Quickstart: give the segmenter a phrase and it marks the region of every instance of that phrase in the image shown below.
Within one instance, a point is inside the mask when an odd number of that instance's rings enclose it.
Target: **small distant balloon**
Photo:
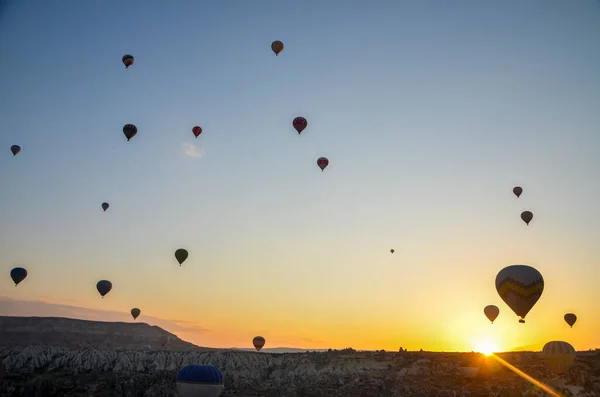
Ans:
[[[138,308],[134,308],[132,309],[131,310],[131,314],[134,320],[141,314],[141,310]]]
[[[159,342],[162,347],[166,346],[168,343],[170,339],[168,335],[164,335],[164,334],[159,337]]]
[[[178,262],[181,265],[188,257],[188,252],[186,249],[180,248],[175,251],[175,257]]]
[[[109,204],[107,202],[103,202],[101,206],[104,212],[109,208]]]
[[[181,369],[177,375],[176,380],[176,384],[179,397],[220,397],[224,386],[224,377],[220,370],[215,366],[209,365],[190,364]]]
[[[577,321],[577,317],[575,314],[571,313],[568,313],[564,315],[564,319],[567,324],[572,328],[576,321]]]
[[[524,323],[524,318],[540,298],[544,289],[544,281],[542,275],[533,267],[525,265],[511,265],[501,270],[497,275],[495,282],[497,291],[502,300],[520,317],[519,322]]]
[[[27,270],[23,268],[19,267],[16,267],[11,270],[10,275],[12,279],[15,284],[15,287],[27,277]]]
[[[134,64],[134,58],[132,55],[128,54],[127,54],[122,57],[122,61],[126,68],[126,69]]]
[[[518,198],[522,194],[523,190],[521,187],[518,186],[513,188],[513,192],[516,196]]]
[[[271,48],[273,52],[274,52],[276,56],[283,51],[284,47],[284,45],[281,41],[277,40],[271,44]]]
[[[521,218],[528,226],[529,224],[533,218],[533,213],[530,211],[523,211],[521,214]]]
[[[325,157],[321,157],[317,160],[317,164],[322,171],[328,166],[329,162],[329,160]]]
[[[197,138],[202,132],[202,128],[199,126],[194,126],[192,129],[192,131],[195,137]]]
[[[97,284],[97,289],[100,294],[102,298],[111,291],[112,287],[112,283],[110,281],[106,280],[100,280]]]
[[[21,152],[21,147],[18,145],[12,145],[10,149],[14,157],[15,156]]]
[[[499,309],[497,306],[493,305],[489,305],[484,308],[484,313],[486,317],[490,320],[492,324],[498,316],[499,314]]]
[[[265,344],[266,342],[264,337],[260,336],[257,336],[253,338],[253,344],[256,350],[259,351],[260,351]]]
[[[136,126],[132,124],[126,124],[123,128],[123,132],[128,141],[134,137],[137,134],[138,130]]]
[[[301,133],[307,126],[307,120],[303,117],[296,117],[293,121],[293,127],[297,130],[298,134],[302,134]]]
[[[390,249],[390,251],[392,254],[396,251],[394,249]]]

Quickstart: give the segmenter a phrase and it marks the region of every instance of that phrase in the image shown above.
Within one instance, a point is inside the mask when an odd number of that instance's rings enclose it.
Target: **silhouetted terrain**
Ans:
[[[357,352],[351,349],[338,351],[277,354],[198,348],[171,335],[172,340],[190,348],[175,351],[158,347],[146,352],[138,348],[105,348],[109,343],[124,345],[150,341],[167,331],[146,324],[108,323],[52,318],[0,318],[0,337],[8,336],[13,341],[0,348],[0,396],[15,397],[77,396],[176,397],[175,377],[180,368],[191,363],[212,364],[220,368],[225,377],[225,390],[222,395],[243,397],[258,396],[268,397],[335,396],[343,397],[460,396],[482,397],[515,396],[543,396],[534,386],[494,360],[475,353],[387,352]],[[576,391],[580,397],[600,396],[600,353],[580,353],[574,366],[554,384],[561,385],[564,397]],[[499,353],[501,358],[543,383],[555,377],[544,365],[539,352]],[[479,367],[476,378],[466,378],[466,367]],[[75,348],[69,346],[100,343],[104,348]],[[53,336],[44,336],[43,340],[52,342],[53,346],[40,344],[37,335],[46,333]],[[25,342],[18,343],[20,334]],[[31,340],[37,346],[27,346]],[[79,323],[82,329],[73,330]],[[564,384],[571,385],[569,392]]]

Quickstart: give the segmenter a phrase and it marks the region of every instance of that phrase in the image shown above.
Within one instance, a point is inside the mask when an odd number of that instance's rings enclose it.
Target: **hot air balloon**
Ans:
[[[307,126],[307,120],[303,117],[296,117],[293,121],[293,127],[297,130],[298,134],[302,134],[301,133]]]
[[[102,298],[111,291],[112,287],[112,283],[110,281],[106,280],[102,280],[97,283],[97,289],[100,294]]]
[[[15,156],[21,151],[21,147],[18,145],[12,145],[10,149],[14,157]]]
[[[218,397],[222,392],[224,385],[224,377],[217,367],[210,365],[206,365],[190,364],[181,369],[176,378],[177,389],[180,397]]]
[[[142,348],[143,351],[151,351],[151,345],[143,345]]]
[[[164,334],[160,336],[158,340],[161,346],[164,347],[167,345],[170,339],[168,335]]]
[[[576,352],[572,345],[563,341],[550,341],[543,346],[542,353],[546,365],[553,371],[558,374],[564,374],[573,364],[576,356]]]
[[[188,251],[182,248],[175,250],[175,257],[177,261],[178,261],[180,265],[187,259],[188,255]]]
[[[394,249],[390,249],[390,251],[392,254],[396,251]]]
[[[320,157],[317,161],[317,164],[322,171],[328,166],[329,162],[329,160],[328,159],[324,157]]]
[[[493,305],[489,305],[484,308],[484,313],[486,317],[490,320],[492,324],[498,316],[499,314],[499,309],[497,306]]]
[[[523,211],[521,214],[521,218],[528,226],[529,224],[533,218],[533,213],[530,211]]]
[[[195,137],[197,138],[202,132],[202,128],[199,126],[194,126],[192,129],[192,131]]]
[[[522,194],[523,190],[521,187],[518,186],[513,188],[513,192],[517,197],[518,198]]]
[[[577,317],[575,314],[571,313],[568,313],[564,315],[564,319],[571,328],[575,323],[577,321]]]
[[[259,351],[260,351],[265,344],[265,338],[261,336],[257,336],[253,338],[253,344],[256,350]]]
[[[26,278],[28,273],[26,269],[20,267],[16,267],[11,270],[10,275],[12,279],[15,284],[15,287]]]
[[[273,52],[274,52],[276,56],[283,51],[284,47],[284,45],[281,41],[277,40],[271,44],[271,48]]]
[[[138,308],[134,308],[132,309],[131,310],[131,314],[134,320],[141,314],[141,310]]]
[[[527,314],[541,297],[544,287],[544,281],[542,276],[535,268],[525,265],[511,265],[501,270],[498,274],[495,282],[497,291],[502,299],[520,318],[519,322],[524,323],[524,319]]]
[[[128,54],[127,54],[122,57],[122,61],[126,68],[126,69],[130,66],[134,64],[134,58],[132,55]]]
[[[109,204],[107,202],[103,202],[101,206],[104,212],[109,208]]]
[[[123,132],[127,139],[127,141],[128,141],[136,135],[138,131],[136,126],[132,124],[126,124],[123,128]]]

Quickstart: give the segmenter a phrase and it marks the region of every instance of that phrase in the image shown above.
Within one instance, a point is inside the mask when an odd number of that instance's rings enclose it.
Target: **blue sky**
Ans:
[[[0,293],[14,299],[34,299],[39,295],[94,308],[128,311],[133,305],[160,318],[195,309],[192,320],[232,337],[207,343],[231,345],[247,337],[236,334],[240,321],[246,321],[250,340],[255,332],[290,333],[292,311],[330,346],[346,338],[320,330],[379,321],[381,338],[354,348],[396,346],[392,335],[403,335],[407,347],[419,335],[388,317],[435,323],[443,333],[451,309],[473,312],[479,321],[485,304],[497,303],[512,322],[514,316],[496,294],[493,281],[500,268],[513,263],[531,263],[543,273],[548,285],[540,304],[539,318],[562,320],[563,311],[578,309],[599,325],[600,316],[581,302],[586,297],[597,297],[600,226],[600,156],[600,51],[600,4],[594,1],[440,1],[216,2],[12,2],[0,20],[0,145],[6,152],[0,159],[0,265],[5,273],[18,264],[30,270],[29,283]],[[99,301],[94,285],[105,277],[116,286],[107,299]],[[182,246],[191,252],[183,270],[174,264],[173,251]],[[129,122],[138,126],[138,135],[127,143],[120,129]],[[291,126],[296,116],[306,117],[309,125],[300,137]],[[524,208],[536,215],[529,229],[518,218]],[[281,40],[286,48],[277,58],[270,50],[272,40]],[[120,60],[126,52],[135,55],[135,65],[126,70]],[[599,336],[577,336],[583,345],[600,345]],[[330,166],[322,173],[315,163],[319,156],[329,157]],[[193,144],[202,157],[185,156],[184,145]],[[516,184],[525,188],[519,200],[510,191]],[[13,143],[24,149],[16,158],[8,150]],[[190,131],[195,124],[205,130],[197,140]],[[112,205],[105,214],[99,207],[104,200]],[[410,311],[405,302],[423,302]],[[442,316],[431,320],[431,309]]]

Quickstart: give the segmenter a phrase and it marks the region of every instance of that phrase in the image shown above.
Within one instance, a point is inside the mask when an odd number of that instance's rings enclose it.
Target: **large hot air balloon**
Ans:
[[[261,336],[257,336],[253,338],[253,344],[256,350],[259,351],[260,351],[265,344],[265,338]]]
[[[571,328],[575,323],[577,321],[577,317],[575,314],[571,313],[568,313],[564,315],[564,319]]]
[[[160,336],[158,340],[161,346],[164,347],[167,345],[170,339],[168,335],[164,334]]]
[[[18,145],[12,145],[10,149],[14,157],[15,156],[21,151],[21,147]]]
[[[550,341],[544,345],[542,352],[547,366],[553,371],[558,374],[564,374],[573,364],[576,356],[576,352],[572,345],[563,341]]]
[[[112,283],[110,281],[106,280],[100,280],[97,284],[97,289],[100,294],[102,298],[111,291],[112,287]]]
[[[103,202],[101,206],[104,212],[109,208],[109,204],[107,202]]]
[[[511,265],[501,270],[498,274],[495,281],[497,291],[502,299],[520,318],[519,322],[524,323],[524,319],[527,314],[541,297],[544,287],[544,281],[542,276],[535,268],[525,265]]]
[[[322,171],[328,166],[329,162],[329,160],[325,157],[321,157],[317,160],[317,164]]]
[[[190,364],[181,369],[176,378],[177,389],[180,397],[218,397],[222,392],[224,385],[224,377],[217,367],[210,365],[206,365]]]
[[[134,308],[132,309],[131,310],[131,314],[134,320],[141,314],[141,310],[138,308]]]
[[[123,128],[123,132],[127,139],[127,141],[128,141],[136,135],[138,131],[136,126],[132,124],[126,124]]]
[[[293,121],[293,127],[297,130],[298,134],[302,134],[301,133],[307,126],[307,120],[303,117],[296,117]]]
[[[274,52],[276,56],[283,51],[284,47],[284,45],[281,41],[277,40],[271,44],[271,48],[273,52]]]
[[[533,218],[533,213],[530,211],[523,211],[521,214],[521,218],[528,226],[529,224]]]
[[[390,249],[390,251],[392,254],[396,251],[394,249]]]
[[[27,270],[23,268],[19,267],[16,267],[11,270],[10,275],[12,279],[15,284],[15,287],[27,277]]]
[[[202,132],[202,128],[199,126],[194,126],[192,129],[192,131],[195,137],[197,138]]]
[[[122,57],[122,61],[126,68],[126,69],[130,66],[134,64],[134,58],[133,56],[129,54],[126,54]]]
[[[513,188],[513,192],[517,197],[518,198],[522,194],[523,190],[521,187],[518,186]]]
[[[490,320],[492,324],[498,316],[499,314],[499,309],[497,306],[493,305],[489,305],[484,308],[484,313],[486,317]]]
[[[175,257],[178,262],[179,262],[180,266],[188,257],[188,251],[182,248],[175,250]]]

